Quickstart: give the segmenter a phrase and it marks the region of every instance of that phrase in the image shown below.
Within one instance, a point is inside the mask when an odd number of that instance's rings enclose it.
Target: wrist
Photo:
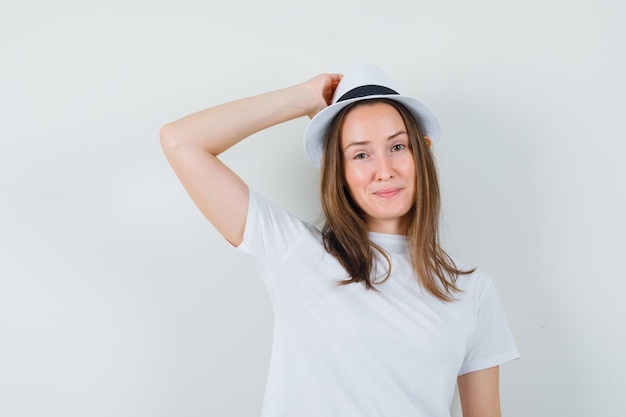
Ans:
[[[305,82],[292,86],[292,104],[298,113],[298,117],[303,116],[307,116],[311,118],[324,107],[320,105],[320,94],[318,90],[311,86],[309,82]]]

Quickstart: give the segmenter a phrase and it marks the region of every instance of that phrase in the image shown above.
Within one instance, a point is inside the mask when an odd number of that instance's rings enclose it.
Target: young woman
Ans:
[[[431,147],[441,133],[436,115],[419,100],[399,94],[389,77],[374,65],[359,65],[344,76],[336,74],[321,74],[302,84],[210,108],[163,126],[160,140],[171,166],[203,214],[232,245],[255,259],[271,296],[275,314],[273,349],[262,416],[424,416],[449,416],[454,389],[458,385],[464,417],[500,416],[499,391],[499,365],[519,356],[491,280],[481,271],[452,260],[438,244],[439,190]],[[326,223],[321,231],[266,201],[217,158],[219,154],[255,132],[304,115],[312,119],[305,133],[305,147],[309,160],[321,169],[321,197]]]

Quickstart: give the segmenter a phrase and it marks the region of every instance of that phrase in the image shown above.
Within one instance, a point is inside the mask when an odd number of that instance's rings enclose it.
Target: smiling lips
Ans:
[[[384,189],[377,191],[376,190],[373,194],[379,197],[384,198],[389,198],[393,197],[398,194],[401,190],[401,188],[386,188],[388,189]]]

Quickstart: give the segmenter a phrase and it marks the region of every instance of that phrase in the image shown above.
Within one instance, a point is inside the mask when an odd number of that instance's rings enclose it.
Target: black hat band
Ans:
[[[355,98],[364,97],[372,95],[398,95],[399,93],[390,88],[378,85],[364,85],[355,88],[347,92],[336,101],[339,102]]]

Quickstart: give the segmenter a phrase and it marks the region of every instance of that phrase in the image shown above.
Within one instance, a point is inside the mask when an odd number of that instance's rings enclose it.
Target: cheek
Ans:
[[[344,171],[344,176],[347,186],[351,193],[358,188],[362,187],[366,182],[366,175],[364,171],[360,169],[353,167],[347,167]]]
[[[413,193],[415,194],[417,186],[417,172],[415,164],[413,161],[413,158],[408,158],[402,165],[401,169],[402,175],[410,184],[413,189]]]
[[[414,178],[416,175],[416,169],[414,161],[412,155],[405,154],[400,158],[396,159],[394,168],[396,172],[405,178]]]
[[[414,164],[411,160],[406,166],[404,172],[406,177],[409,178],[413,179],[415,182],[416,178],[416,169]]]

